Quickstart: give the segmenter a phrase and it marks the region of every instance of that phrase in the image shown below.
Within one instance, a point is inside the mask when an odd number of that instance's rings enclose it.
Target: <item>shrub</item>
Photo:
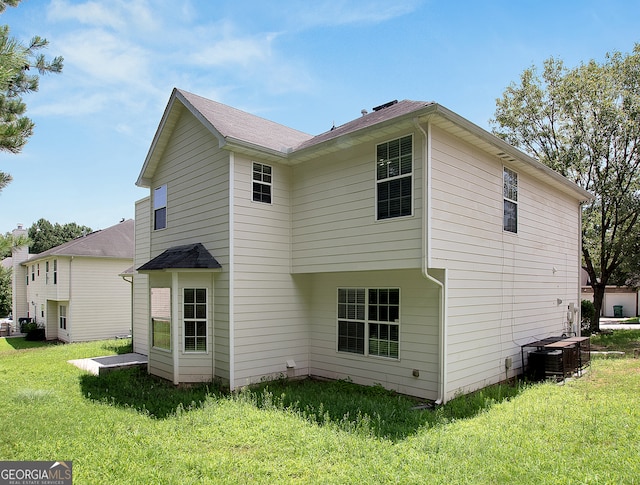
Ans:
[[[583,336],[587,336],[591,334],[591,328],[595,315],[595,308],[593,302],[589,300],[581,300],[581,333]]]

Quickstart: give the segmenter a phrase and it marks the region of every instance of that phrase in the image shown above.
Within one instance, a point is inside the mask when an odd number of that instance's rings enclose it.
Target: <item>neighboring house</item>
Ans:
[[[233,389],[274,376],[341,378],[364,384],[379,383],[398,392],[443,402],[457,395],[497,382],[521,372],[520,346],[546,336],[579,332],[581,203],[592,198],[589,193],[474,124],[436,103],[409,101],[391,102],[316,137],[178,89],[173,91],[137,181],[150,195],[136,204],[136,246],[134,286],[134,350],[149,355],[149,372],[177,383],[221,379]]]
[[[19,318],[28,317],[44,326],[47,340],[56,339],[67,342],[84,341],[110,338],[131,333],[131,309],[132,291],[131,284],[120,275],[133,264],[135,222],[130,219],[103,230],[96,231],[35,255],[29,255],[25,247],[13,253],[13,268],[14,296],[14,321],[18,324]]]
[[[602,304],[601,317],[611,317],[622,316],[626,318],[631,317],[639,316],[640,292],[638,289],[625,286],[606,285]],[[586,270],[582,269],[582,299],[593,302],[594,296],[593,288],[590,285],[589,276]],[[620,307],[621,315],[616,315],[615,307]]]

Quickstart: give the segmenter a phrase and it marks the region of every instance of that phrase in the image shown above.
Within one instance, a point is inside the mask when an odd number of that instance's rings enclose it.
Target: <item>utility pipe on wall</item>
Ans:
[[[444,281],[440,281],[429,273],[429,268],[431,264],[431,196],[432,192],[431,181],[432,158],[431,149],[431,123],[427,119],[427,131],[424,130],[416,117],[414,121],[415,126],[423,135],[424,140],[423,153],[423,200],[422,223],[422,261],[421,268],[423,277],[439,287],[440,303],[439,334],[440,338],[438,348],[439,362],[438,395],[436,405],[445,404],[446,398],[447,354],[446,350],[447,342],[447,270],[444,268]]]

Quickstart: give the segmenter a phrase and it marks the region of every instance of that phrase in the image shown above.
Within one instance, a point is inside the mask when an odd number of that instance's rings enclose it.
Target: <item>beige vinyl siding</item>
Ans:
[[[214,353],[213,340],[214,338],[212,325],[214,316],[213,312],[212,293],[215,291],[212,286],[214,277],[212,273],[184,273],[179,276],[178,311],[180,322],[178,326],[179,330],[179,382],[203,382],[212,380],[214,376]],[[184,323],[183,306],[184,288],[207,288],[207,321],[208,325],[207,330],[207,352],[184,352]]]
[[[177,123],[158,166],[150,190],[167,183],[167,229],[151,231],[151,242],[150,259],[171,247],[191,243],[202,243],[222,266],[222,273],[215,273],[214,319],[215,325],[213,339],[216,377],[229,379],[229,293],[228,289],[229,253],[229,153],[219,148],[217,139],[197,120],[185,110]]]
[[[376,221],[376,144],[411,134],[406,132],[400,132],[394,136],[347,148],[328,158],[323,158],[293,167],[292,216],[292,272],[297,273],[310,273],[332,271],[420,268],[421,244],[422,177],[422,148],[421,137],[415,134],[413,140],[413,215],[409,216]]]
[[[311,276],[311,352],[310,374],[333,379],[350,379],[354,382],[366,385],[380,384],[398,392],[430,399],[436,399],[438,375],[439,289],[421,276],[420,270],[400,270],[396,271],[383,271],[315,274]],[[401,303],[399,360],[337,352],[337,289],[342,287],[385,288],[400,288]],[[419,377],[413,377],[413,369],[419,370]]]
[[[502,160],[485,155],[434,127],[432,134],[432,267],[448,268],[448,337],[448,398],[457,392],[473,390],[512,376],[521,371],[520,345],[552,335],[561,335],[566,329],[567,305],[571,302],[579,306],[579,203],[522,172],[518,172],[518,233],[514,234],[503,231]],[[514,366],[508,371],[504,370],[506,357],[511,357]]]
[[[150,210],[150,196],[136,202],[135,207],[135,249],[134,270],[133,315],[133,350],[144,355],[148,355],[149,351],[150,326],[149,313],[149,277],[145,274],[137,273],[135,269],[139,267],[150,260],[150,233],[151,227]]]
[[[257,381],[266,376],[275,376],[282,374],[290,376],[308,375],[309,326],[306,305],[306,286],[304,277],[296,278],[290,274],[290,193],[291,171],[289,167],[268,163],[273,169],[272,204],[252,201],[252,160],[235,155],[234,213],[235,269],[234,303],[235,313],[235,385],[240,386]],[[295,368],[287,369],[286,360],[295,361]]]
[[[113,338],[117,335],[128,334],[131,328],[131,287],[129,283],[119,276],[121,272],[131,266],[132,261],[128,259],[118,259],[75,257],[71,263],[71,289],[70,310],[66,328],[70,331],[70,338],[74,341],[84,341]]]

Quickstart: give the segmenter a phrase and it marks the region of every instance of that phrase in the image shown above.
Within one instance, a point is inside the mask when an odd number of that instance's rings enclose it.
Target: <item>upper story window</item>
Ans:
[[[45,284],[49,284],[49,275],[50,265],[49,261],[46,261],[45,264]]]
[[[56,285],[57,283],[57,260],[53,260],[53,284]]]
[[[154,189],[153,198],[154,220],[154,230],[157,230],[166,228],[167,222],[167,188],[166,184],[161,186]]]
[[[412,215],[412,168],[413,164],[412,141],[412,134],[401,138],[377,145],[376,158],[377,202],[377,220]]]
[[[31,281],[34,281],[35,279],[35,267],[33,264],[31,267]]]
[[[271,203],[272,199],[272,167],[261,163],[253,162],[252,176],[253,184],[252,190],[253,194],[253,201],[268,203]]]
[[[517,233],[518,209],[518,177],[517,173],[505,167],[503,169],[503,196],[504,202],[503,225],[503,229],[508,232]]]

